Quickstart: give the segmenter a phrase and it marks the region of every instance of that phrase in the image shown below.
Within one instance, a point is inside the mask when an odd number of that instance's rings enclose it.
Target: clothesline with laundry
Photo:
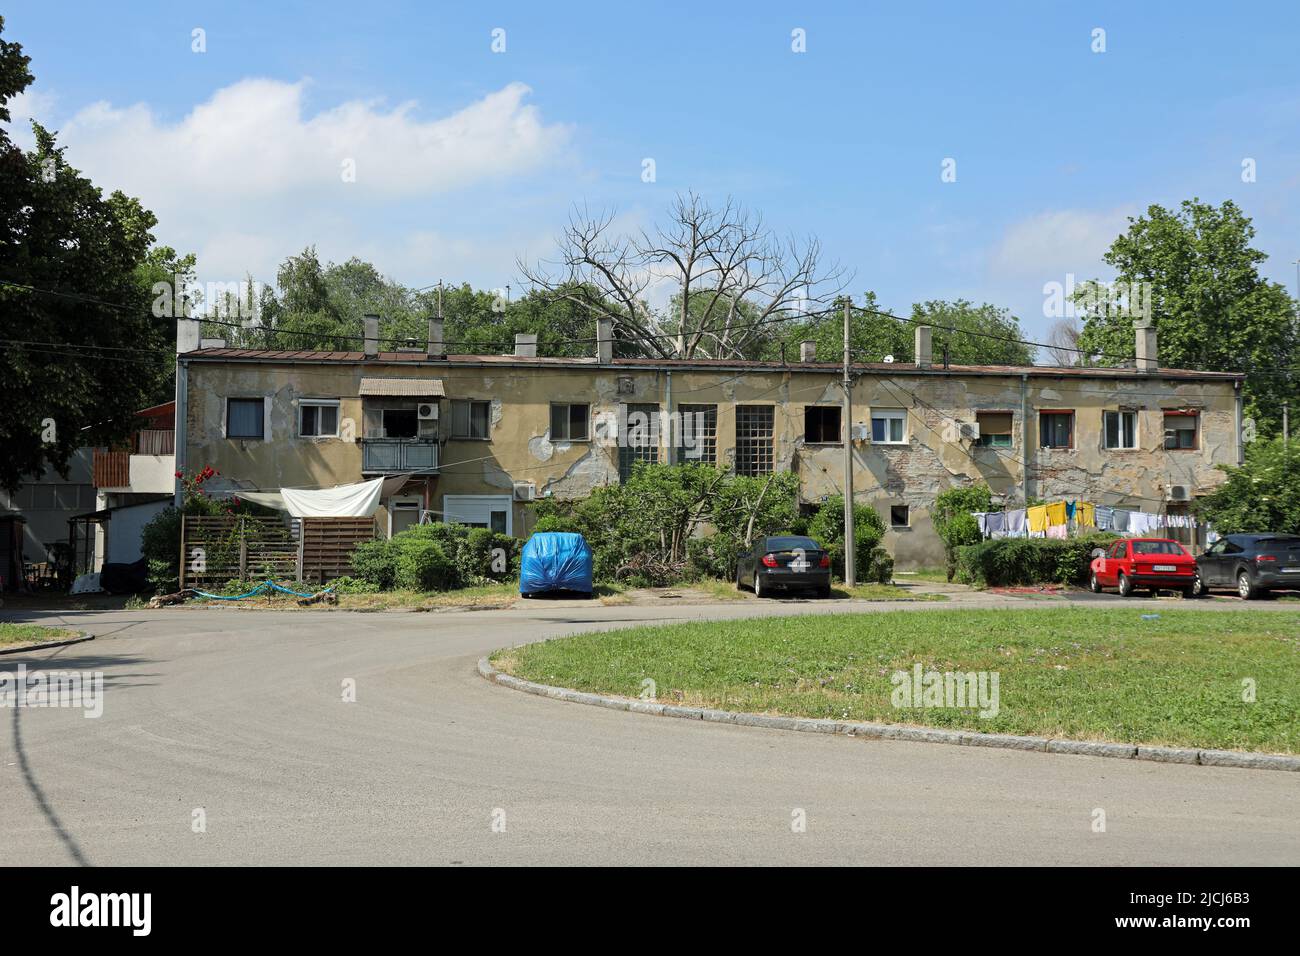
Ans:
[[[992,512],[972,512],[985,538],[1024,537],[1064,538],[1101,531],[1127,536],[1152,535],[1170,529],[1187,529],[1194,532],[1203,525],[1191,515],[1156,513],[1116,508],[1083,501],[1060,500],[1050,503],[1024,508]]]

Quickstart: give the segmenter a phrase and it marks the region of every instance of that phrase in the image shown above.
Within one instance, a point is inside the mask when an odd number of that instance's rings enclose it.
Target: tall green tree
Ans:
[[[1268,256],[1251,245],[1255,232],[1251,220],[1230,200],[1217,207],[1192,198],[1175,210],[1150,205],[1145,216],[1130,218],[1128,231],[1116,238],[1103,259],[1117,271],[1117,283],[1125,288],[1125,308],[1116,308],[1115,295],[1095,284],[1086,284],[1074,293],[1085,314],[1080,346],[1097,354],[1102,364],[1115,365],[1134,353],[1134,313],[1150,307],[1150,319],[1158,333],[1159,363],[1165,367],[1247,372],[1247,413],[1256,419],[1262,433],[1274,433],[1279,426],[1281,401],[1296,398],[1295,377],[1288,370],[1300,361],[1300,344],[1297,340],[1296,304],[1284,287],[1261,276],[1258,269]]]
[[[923,324],[933,327],[933,359],[936,364],[941,362],[946,351],[950,363],[960,365],[1029,365],[1034,361],[1036,349],[1022,341],[1024,334],[1018,320],[1008,309],[985,303],[978,305],[963,299],[953,301],[933,300],[913,305],[911,317],[915,326]]]
[[[136,200],[116,191],[107,196],[67,162],[53,134],[34,123],[36,147],[27,153],[16,147],[0,125],[0,337],[6,341],[0,351],[0,423],[0,486],[10,491],[49,465],[66,476],[69,458],[79,446],[113,443],[131,432],[134,412],[157,401],[171,361],[174,332],[173,320],[154,318],[147,281],[155,271],[171,267],[166,251],[150,255],[156,218]],[[7,103],[33,81],[20,44],[0,40],[0,121],[10,120]]]

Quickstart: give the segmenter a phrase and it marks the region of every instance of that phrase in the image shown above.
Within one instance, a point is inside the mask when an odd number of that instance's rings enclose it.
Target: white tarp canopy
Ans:
[[[325,489],[301,489],[283,488],[278,492],[236,492],[240,498],[278,510],[287,511],[292,517],[371,517],[378,508],[381,497],[396,493],[406,481],[408,476],[382,478]]]

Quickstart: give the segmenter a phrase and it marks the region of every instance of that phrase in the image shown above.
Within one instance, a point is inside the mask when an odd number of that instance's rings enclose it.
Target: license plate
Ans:
[[[1173,572],[1177,570],[1176,566],[1172,565],[1155,565],[1153,570],[1159,572]]]

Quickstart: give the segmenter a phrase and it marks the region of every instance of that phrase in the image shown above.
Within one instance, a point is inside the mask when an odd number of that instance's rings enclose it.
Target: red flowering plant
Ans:
[[[181,481],[183,488],[184,511],[189,514],[227,515],[243,513],[245,504],[236,496],[216,498],[212,496],[203,486],[212,479],[220,477],[220,471],[209,465],[188,475],[179,470],[175,472],[175,477]]]

